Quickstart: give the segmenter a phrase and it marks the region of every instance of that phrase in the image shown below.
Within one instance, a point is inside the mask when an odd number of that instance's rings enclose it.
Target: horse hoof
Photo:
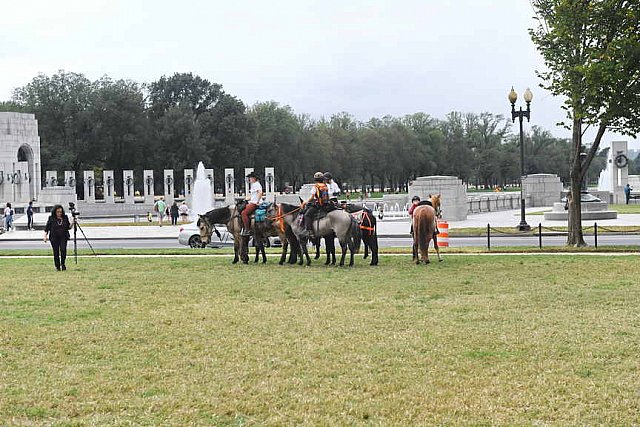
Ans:
[[[430,264],[430,260],[426,260],[425,263],[426,264]]]
[[[417,260],[415,261],[416,265],[420,265],[421,261],[419,260]]]
[[[238,262],[238,260],[234,260],[233,259],[232,264],[237,264]]]
[[[442,259],[437,260],[440,262],[441,262],[444,260]]]

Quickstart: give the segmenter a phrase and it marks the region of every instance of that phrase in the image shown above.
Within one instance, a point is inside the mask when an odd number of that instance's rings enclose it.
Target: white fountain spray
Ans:
[[[206,174],[204,166],[202,162],[199,162],[197,168],[196,177],[192,194],[191,218],[195,220],[198,214],[203,214],[213,209],[213,199],[210,181]]]

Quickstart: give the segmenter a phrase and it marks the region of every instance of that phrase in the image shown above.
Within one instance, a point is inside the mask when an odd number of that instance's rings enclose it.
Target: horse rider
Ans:
[[[334,204],[334,206],[338,207],[338,197],[341,193],[341,190],[337,183],[333,179],[331,172],[325,172],[323,176],[325,184],[327,185],[330,199],[330,202]]]
[[[253,172],[252,172],[246,176],[249,180],[250,185],[249,189],[249,193],[245,199],[248,203],[241,213],[241,216],[243,224],[242,236],[249,236],[251,229],[250,215],[256,210],[262,199],[263,193],[263,188],[258,180],[258,176]]]
[[[304,214],[305,228],[311,236],[313,232],[313,222],[318,213],[322,210],[325,210],[329,202],[329,189],[324,179],[324,175],[321,171],[314,174],[314,185],[312,193],[308,200],[304,204],[306,208]]]
[[[408,213],[411,219],[413,217],[413,213],[416,207],[425,205],[432,206],[432,204],[430,200],[421,201],[420,197],[416,195],[412,197],[411,201],[412,203],[408,210]],[[439,230],[436,224],[436,230],[434,234],[435,235],[439,234]],[[410,234],[413,235],[413,223],[412,221],[411,227]]]

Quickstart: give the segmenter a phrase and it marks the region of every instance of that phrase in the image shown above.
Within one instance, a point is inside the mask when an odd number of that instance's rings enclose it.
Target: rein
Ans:
[[[278,212],[276,216],[267,216],[267,218],[271,221],[278,221],[278,225],[281,232],[284,233],[285,231],[284,216],[292,214],[298,211],[303,207],[301,206],[295,209],[288,213],[283,213],[282,205],[278,205]]]

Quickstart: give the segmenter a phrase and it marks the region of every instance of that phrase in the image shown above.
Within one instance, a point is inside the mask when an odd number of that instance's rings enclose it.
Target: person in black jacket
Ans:
[[[48,219],[44,232],[44,241],[49,240],[53,249],[54,261],[57,271],[66,270],[66,264],[65,266],[67,247],[67,243],[70,237],[69,232],[73,224],[70,222],[61,205],[55,205],[52,211],[51,215]]]

